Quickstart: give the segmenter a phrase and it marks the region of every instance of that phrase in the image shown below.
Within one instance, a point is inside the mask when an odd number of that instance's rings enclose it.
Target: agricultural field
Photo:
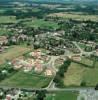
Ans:
[[[0,23],[16,23],[17,21],[16,22],[16,17],[14,16],[0,16]]]
[[[61,13],[53,13],[48,15],[48,16],[59,17],[67,19],[68,19],[72,18],[70,19],[80,20],[84,20],[85,22],[85,20],[98,21],[98,16],[96,15],[87,15],[74,13],[65,13],[59,12]]]
[[[54,22],[46,21],[45,21],[42,19],[35,19],[31,21],[26,21],[22,23],[23,25],[28,27],[32,27],[39,28],[37,27],[44,28],[48,28],[52,29],[50,28],[57,29],[58,28],[58,24]]]
[[[8,31],[10,30],[4,28],[0,28],[0,35],[7,35],[12,33]]]
[[[3,80],[0,84],[0,86],[7,86],[11,87],[26,88],[39,88],[48,86],[48,85],[51,80],[51,78],[36,74],[26,73],[22,72],[24,71],[20,71],[16,73],[12,76],[7,79]]]
[[[84,82],[85,84],[85,86],[96,86],[96,85],[98,82],[98,77],[97,79],[98,75],[97,72],[98,74],[98,63],[97,61],[95,67],[91,66],[94,64],[92,64],[93,62],[91,60],[84,58],[83,57],[80,63],[80,64],[73,62],[71,64],[68,70],[65,74],[64,83],[65,86],[81,86],[81,83]],[[87,65],[89,66],[84,66]]]
[[[11,60],[24,54],[30,51],[31,49],[25,46],[12,46],[10,47],[6,50],[0,54],[0,64],[7,62],[5,61],[7,60]]]
[[[76,100],[78,95],[78,92],[66,92],[62,91],[64,92],[58,92],[47,94],[46,98],[44,99],[47,100]]]

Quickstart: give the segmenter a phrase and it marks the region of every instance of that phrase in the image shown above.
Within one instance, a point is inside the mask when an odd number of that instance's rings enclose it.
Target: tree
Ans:
[[[93,57],[93,65],[92,65],[94,68],[98,59],[98,56],[95,51],[91,56],[92,59]]]
[[[84,81],[82,81],[81,84],[81,86],[84,86],[82,87],[86,86],[86,82]]]
[[[95,87],[95,90],[98,90],[98,83]]]
[[[44,100],[45,96],[46,98],[46,93],[47,91],[46,90],[38,91],[40,90],[36,91],[37,96],[37,100]]]

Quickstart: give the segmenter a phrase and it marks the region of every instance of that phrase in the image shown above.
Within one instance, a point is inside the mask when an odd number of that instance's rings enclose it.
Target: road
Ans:
[[[89,55],[93,54],[94,51],[88,52],[86,52],[80,48],[80,46],[76,43],[78,42],[73,41],[73,43],[78,49],[81,53],[80,52],[81,57],[84,53],[84,55]]]

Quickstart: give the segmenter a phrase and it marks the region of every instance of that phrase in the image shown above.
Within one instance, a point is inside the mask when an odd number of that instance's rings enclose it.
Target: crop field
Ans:
[[[16,23],[16,17],[14,16],[0,16],[0,23]]]
[[[65,13],[59,12],[61,13],[56,13],[50,14],[47,16],[59,17],[67,19],[68,19],[72,18],[70,19],[81,20],[85,20],[83,21],[87,20],[98,21],[98,16],[96,15],[87,15],[81,14],[69,13]]]
[[[48,86],[48,85],[51,80],[51,78],[39,75],[34,74],[34,75],[30,73],[25,73],[22,71],[20,71],[16,73],[12,76],[2,81],[0,84],[2,86],[16,87],[23,88],[39,88]]]
[[[54,29],[58,28],[58,27],[57,23],[48,21],[45,21],[41,19],[34,19],[34,20],[26,22],[23,22],[22,24],[29,27],[33,27],[38,28],[38,27],[45,28],[54,28]]]
[[[98,75],[97,72],[98,74],[98,63],[97,61],[95,67],[91,67],[92,63],[92,61],[88,60],[87,61],[84,57],[81,63],[88,64],[90,64],[88,66],[90,67],[87,67],[82,64],[80,64],[72,62],[68,70],[65,74],[64,81],[65,86],[80,86],[82,82],[85,82],[86,85],[84,86],[95,86],[98,82],[98,77],[97,79]]]
[[[0,64],[4,63],[6,60],[11,60],[17,57],[22,55],[27,52],[30,51],[30,48],[23,46],[12,46],[10,47],[6,50],[0,54]]]
[[[45,99],[46,100],[76,100],[78,95],[78,92],[57,92],[48,94],[47,95]]]

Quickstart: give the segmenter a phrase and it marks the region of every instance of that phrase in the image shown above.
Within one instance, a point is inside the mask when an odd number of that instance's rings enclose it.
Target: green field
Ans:
[[[45,99],[46,100],[77,100],[78,93],[76,92],[68,92],[62,91],[64,92],[58,92],[47,94],[47,95]]]
[[[16,17],[14,16],[0,16],[0,23],[16,23]]]
[[[6,60],[11,60],[24,54],[25,53],[30,51],[31,49],[27,47],[23,46],[12,46],[10,47],[2,53],[0,55],[0,64],[5,63]]]
[[[51,80],[51,78],[38,75],[29,73],[25,73],[22,71],[20,71],[16,73],[12,76],[7,79],[3,80],[0,84],[0,86],[7,86],[12,87],[27,88],[39,88],[48,86],[48,85]]]
[[[58,26],[57,23],[49,21],[45,21],[42,19],[34,19],[31,21],[26,21],[22,23],[23,25],[28,27],[32,27],[39,28],[37,27],[46,28],[52,29],[51,28],[55,29],[59,27]]]
[[[4,28],[0,28],[0,35],[7,35],[12,33],[8,31],[10,30]]]
[[[84,63],[84,65],[82,64],[80,64],[72,62],[68,70],[65,74],[64,83],[65,86],[80,86],[81,82],[85,82],[87,84],[84,86],[95,86],[98,82],[98,61],[95,66],[94,68],[92,65],[92,61],[88,59],[84,58],[83,57],[81,63]],[[85,64],[87,65],[89,66],[85,66]]]
[[[68,19],[72,18],[70,19],[81,20],[85,20],[83,21],[87,20],[98,21],[98,16],[96,15],[87,15],[74,13],[65,13],[59,12],[61,13],[55,13],[47,15],[49,16],[58,17],[56,16],[63,18]]]

